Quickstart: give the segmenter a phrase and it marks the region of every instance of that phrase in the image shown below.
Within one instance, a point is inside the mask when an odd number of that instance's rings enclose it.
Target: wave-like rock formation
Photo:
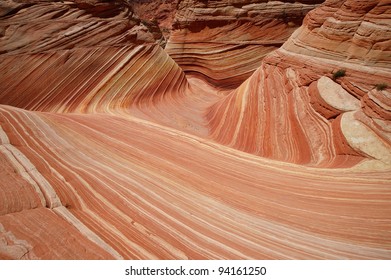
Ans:
[[[174,25],[174,30],[167,45],[166,50],[187,74],[198,75],[220,89],[234,89],[247,79],[260,65],[265,55],[281,46],[300,25],[305,14],[323,1],[301,1],[293,3],[289,1],[252,1],[248,0],[230,1],[210,1],[186,0],[179,3]]]
[[[390,7],[389,1],[354,1],[327,1],[327,4],[317,9],[310,13],[301,29],[291,37],[291,39],[284,45],[284,49],[297,53],[329,59],[338,60],[367,65],[381,66],[386,68],[390,68],[391,58],[391,32],[389,19]]]
[[[20,170],[14,176],[30,175],[43,191],[53,189],[64,208],[81,223],[100,236],[101,242],[83,242],[89,251],[95,252],[94,246],[104,244],[121,257],[142,259],[233,258],[390,258],[390,200],[389,178],[384,178],[384,173],[374,172],[370,173],[309,169],[259,158],[151,123],[137,119],[131,120],[105,115],[86,115],[33,113],[5,106],[1,106],[1,124],[15,150],[13,155],[26,171]],[[39,208],[1,216],[0,221],[6,232],[11,231],[17,240],[24,240],[26,249],[33,248],[23,257],[68,257],[65,253],[59,256],[54,252],[41,255],[48,243],[24,232],[36,229],[22,219],[24,213],[33,213],[43,218],[47,215]],[[16,228],[7,222],[13,214],[22,216]],[[32,165],[45,180],[39,181],[34,169]],[[54,229],[51,238],[61,238]],[[65,219],[57,226],[72,222]],[[36,193],[31,185],[30,192]],[[30,159],[26,164],[24,157]],[[18,201],[24,198],[14,197]]]
[[[0,63],[3,74],[1,78],[0,93],[0,103],[31,110],[58,112],[102,112],[129,108],[131,104],[153,103],[170,95],[179,96],[183,94],[186,83],[184,73],[164,51],[158,45],[131,45],[120,47],[77,48],[70,50],[54,51],[31,55],[5,55]]]
[[[0,189],[0,259],[391,259],[391,92],[391,67],[389,61],[390,31],[390,4],[386,1],[327,1],[307,14],[302,27],[296,30],[304,15],[322,1],[279,2],[267,1],[179,1],[176,22],[165,52],[161,46],[161,38],[136,15],[127,1],[78,0],[74,1],[15,1],[0,4]],[[278,39],[269,50],[264,47]]]
[[[29,53],[41,53],[47,51],[61,50],[86,47],[122,46],[132,43],[152,43],[163,39],[161,32],[150,33],[147,26],[141,23],[139,18],[134,15],[126,1],[112,1],[108,2],[96,0],[58,1],[42,1],[38,0],[20,1],[7,0],[3,3],[0,10],[1,19],[0,26],[0,53],[14,54]]]
[[[350,33],[350,29],[343,28],[344,22],[327,29],[322,27],[314,29],[311,36],[307,35],[312,18],[326,22],[334,22],[329,13],[320,11],[331,11],[337,15],[347,13],[354,16],[364,26],[378,27],[375,32],[367,33],[370,38],[361,38],[362,42],[371,40],[373,46],[391,42],[390,21],[381,21],[377,26],[366,21],[378,16],[379,10],[384,11],[386,7],[382,1],[362,1],[371,4],[364,16],[361,10],[356,11],[350,0],[335,8],[335,1],[327,1],[329,5],[325,5],[309,14],[304,23],[281,48],[263,60],[261,67],[237,89],[211,107],[208,116],[212,138],[222,143],[244,151],[284,161],[321,166],[345,166],[354,165],[364,157],[378,160],[387,166],[390,162],[390,118],[388,117],[390,92],[386,89],[376,89],[377,86],[391,84],[391,64],[384,63],[389,56],[385,47],[384,54],[379,54],[375,62],[368,63],[366,59],[355,60],[341,55],[352,50],[358,43],[356,35]],[[312,36],[333,39],[338,48],[326,49],[331,45],[325,42],[322,48],[316,45],[317,41]],[[383,32],[382,36],[370,35]],[[367,55],[372,56],[370,49]],[[351,22],[351,17],[345,20]],[[341,35],[345,30],[346,36]],[[370,137],[371,145],[367,142]]]

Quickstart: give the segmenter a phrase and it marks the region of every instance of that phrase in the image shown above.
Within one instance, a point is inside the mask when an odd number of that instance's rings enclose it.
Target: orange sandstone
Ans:
[[[391,259],[391,95],[387,85],[391,85],[389,3],[383,0],[283,2],[250,0],[226,1],[180,1],[166,49],[159,30],[145,22],[135,13],[148,9],[141,2],[85,0],[70,1],[6,0],[0,6],[0,259]],[[170,26],[174,11],[163,11],[175,1],[157,2],[160,26]],[[346,76],[332,77],[340,69],[345,69]]]

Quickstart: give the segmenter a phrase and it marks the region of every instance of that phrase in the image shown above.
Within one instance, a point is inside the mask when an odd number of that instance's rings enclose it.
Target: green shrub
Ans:
[[[388,88],[388,85],[385,83],[379,83],[381,84],[377,84],[375,85],[377,90],[380,91],[384,90]]]
[[[341,77],[344,77],[346,74],[346,70],[342,69],[339,69],[339,70],[333,73],[333,80],[335,80]]]

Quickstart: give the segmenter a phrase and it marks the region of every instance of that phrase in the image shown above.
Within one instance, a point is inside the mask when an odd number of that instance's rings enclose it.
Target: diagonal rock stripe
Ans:
[[[160,11],[171,18],[148,22],[132,10],[143,11],[143,3],[130,4],[126,1],[77,0],[73,1],[6,0],[0,7],[0,259],[391,259],[391,157],[390,94],[391,76],[389,59],[390,23],[389,3],[385,1],[297,1],[210,1],[186,0],[174,5],[162,4]],[[174,12],[163,9],[169,6],[177,9],[172,29],[159,30],[170,22]],[[167,46],[163,49],[162,33],[167,37]]]

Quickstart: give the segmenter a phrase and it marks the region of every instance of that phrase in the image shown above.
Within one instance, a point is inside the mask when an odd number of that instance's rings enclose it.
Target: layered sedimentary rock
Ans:
[[[0,95],[0,103],[19,107],[31,110],[59,112],[102,112],[116,110],[126,110],[133,104],[152,104],[169,96],[175,99],[183,94],[186,82],[183,72],[165,52],[158,45],[131,45],[120,47],[76,48],[71,50],[53,51],[31,55],[5,55],[0,63],[3,74],[1,78]],[[15,79],[20,81],[15,83]]]
[[[162,40],[162,34],[149,32],[148,27],[141,23],[140,19],[134,15],[126,1],[112,1],[108,2],[95,0],[87,1],[83,0],[77,1],[42,1],[38,0],[20,1],[9,0],[2,4],[0,12],[3,14],[0,23],[0,53],[12,54],[31,53],[87,47],[122,46],[132,43],[151,43]]]
[[[0,79],[0,259],[387,259],[391,258],[391,121],[389,45],[389,4],[385,1],[328,1],[308,14],[303,25],[285,42],[307,12],[321,1],[303,1],[294,4],[266,1],[181,1],[178,6],[177,22],[166,51],[161,48],[159,39],[143,23],[126,1],[79,1],[6,1],[1,4]],[[372,47],[367,56],[361,52],[367,43]],[[360,24],[355,34],[347,26]],[[263,57],[266,53],[282,44],[281,48]],[[327,45],[318,45],[319,37]],[[221,64],[211,63],[212,57]]]
[[[127,1],[77,1],[65,2],[27,1],[27,4],[10,1],[5,6],[0,26],[4,31],[0,41],[0,50],[3,54],[0,62],[2,71],[0,91],[0,103],[31,110],[65,112],[101,112],[116,109],[128,109],[130,105],[141,103],[153,103],[167,95],[181,96],[186,83],[183,72],[157,44],[161,41],[133,13]]]
[[[0,246],[0,259],[19,259],[23,260],[34,259],[103,259],[122,258],[117,254],[111,254],[103,248],[88,239],[85,235],[72,225],[64,221],[64,219],[54,211],[43,207],[39,207],[28,211],[7,214],[0,217],[0,235],[1,239]]]
[[[382,1],[326,1],[327,4],[311,12],[306,19],[301,29],[292,36],[288,42],[284,45],[284,49],[297,53],[335,60],[341,60],[362,65],[380,66],[389,68],[391,61],[391,34],[389,18],[390,8],[390,4],[388,0]]]
[[[229,95],[213,105],[207,115],[213,138],[222,143],[255,154],[280,160],[320,166],[351,166],[365,158],[377,159],[382,164],[388,167],[391,147],[388,115],[390,94],[387,89],[381,90],[375,88],[380,84],[391,84],[391,64],[385,63],[387,56],[387,48],[372,62],[368,65],[368,60],[358,56],[355,60],[342,56],[357,45],[357,39],[350,29],[342,28],[347,21],[351,22],[353,18],[363,26],[371,25],[376,31],[367,34],[368,38],[360,38],[362,42],[371,41],[374,46],[391,41],[389,21],[380,20],[378,26],[367,22],[377,16],[380,10],[384,11],[385,4],[381,1],[362,1],[369,5],[364,13],[359,4],[358,9],[348,1],[336,6],[336,1],[327,1],[325,5],[309,14],[304,23],[281,48],[263,60],[262,66],[244,83]],[[311,27],[312,21],[325,22],[333,21],[330,15],[347,14],[351,17],[339,19],[339,24],[333,28]],[[333,42],[319,46],[315,36],[325,38]],[[371,36],[382,32],[382,36]],[[327,49],[331,45],[340,47]],[[312,29],[311,36],[306,34]]]
[[[301,1],[293,3],[289,1],[251,1],[247,0],[235,1],[202,1],[186,0],[179,3],[174,25],[174,29],[167,45],[166,50],[170,55],[181,67],[186,73],[199,76],[221,89],[232,89],[237,87],[259,67],[264,56],[282,45],[287,39],[300,25],[305,14],[323,1]]]
[[[180,1],[178,0],[166,0],[162,1],[144,0],[135,0],[130,2],[132,8],[134,12],[142,18],[149,21],[153,22],[157,22],[161,29],[163,33],[167,36],[169,36],[169,32],[172,28],[172,26],[177,10],[178,5]]]
[[[122,257],[139,259],[268,258],[390,258],[390,205],[389,175],[379,172],[370,173],[309,169],[259,158],[171,129],[138,119],[129,120],[107,115],[86,115],[34,113],[1,106],[1,125],[10,137],[9,142],[28,158],[55,191],[60,201],[75,218],[97,234],[104,244]],[[6,230],[13,232],[15,239],[22,240],[27,244],[35,244],[34,236],[23,233],[32,226],[21,221],[18,231],[5,221],[12,214],[7,214],[0,220]],[[89,250],[96,251],[89,243],[83,243]],[[38,257],[50,257],[36,253]]]

